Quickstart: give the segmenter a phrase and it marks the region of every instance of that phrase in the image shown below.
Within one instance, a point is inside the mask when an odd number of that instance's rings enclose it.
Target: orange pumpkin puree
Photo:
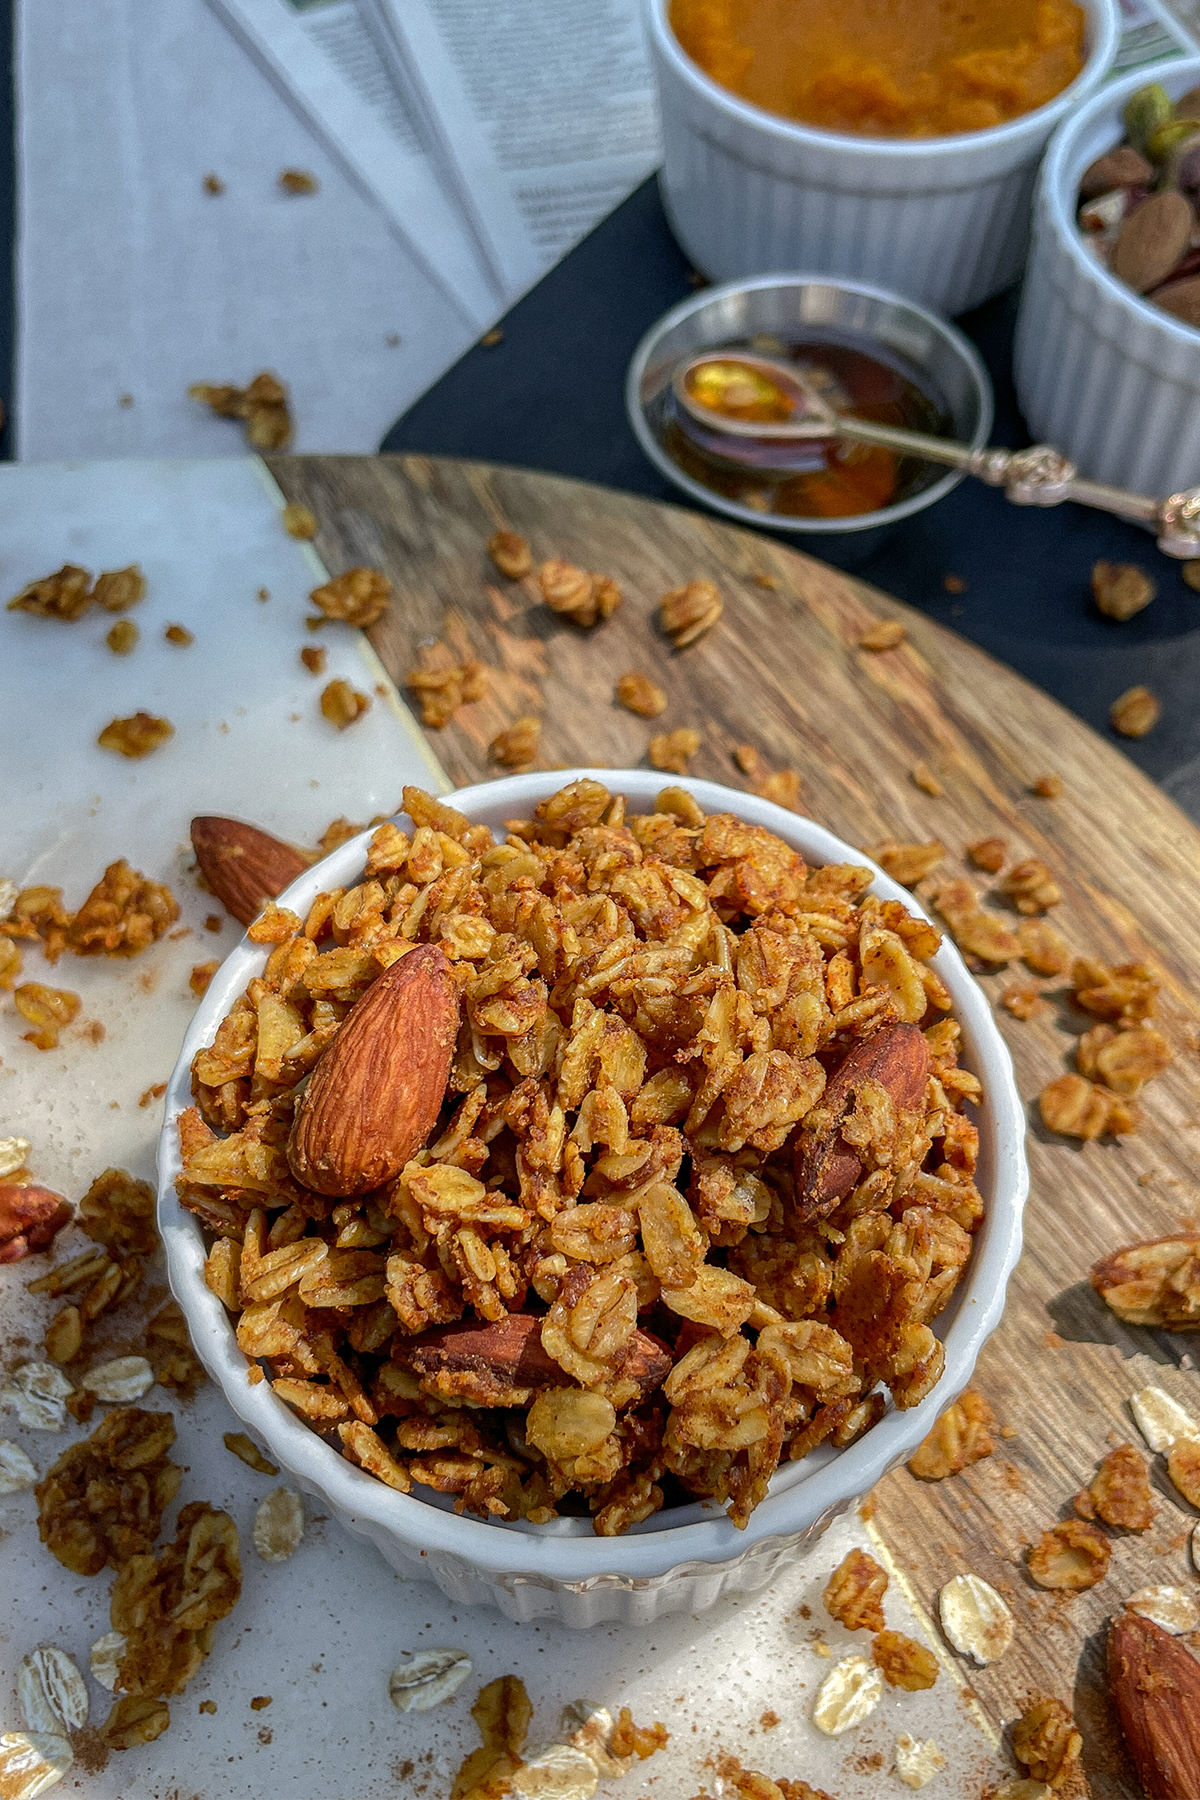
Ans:
[[[1083,66],[1085,14],[1073,0],[671,0],[670,23],[683,49],[719,84],[771,113],[833,131],[877,137],[929,137],[985,129],[1029,112],[1049,101],[1076,77]]]

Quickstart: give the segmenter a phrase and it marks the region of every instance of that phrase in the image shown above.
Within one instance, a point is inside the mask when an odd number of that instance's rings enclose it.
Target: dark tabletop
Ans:
[[[1016,508],[1000,493],[967,479],[948,498],[901,525],[864,560],[855,548],[821,548],[819,554],[949,625],[1030,678],[1115,742],[1200,821],[1200,599],[1143,530],[1070,503],[1053,509]],[[622,397],[626,367],[641,335],[666,310],[695,291],[700,281],[668,231],[654,179],[644,185],[507,314],[499,343],[474,346],[389,432],[381,448],[476,458],[571,475],[661,500],[684,499],[643,456],[626,421]],[[1012,392],[1010,354],[1017,295],[1013,291],[958,319],[989,365],[997,395],[993,442],[1015,448],[1030,442]],[[1091,599],[1090,572],[1096,559],[1137,563],[1157,582],[1157,597],[1145,611],[1123,624],[1104,618]],[[1107,720],[1111,701],[1135,683],[1147,685],[1163,702],[1162,721],[1142,741],[1116,739]],[[946,591],[947,574],[966,582],[961,594]]]

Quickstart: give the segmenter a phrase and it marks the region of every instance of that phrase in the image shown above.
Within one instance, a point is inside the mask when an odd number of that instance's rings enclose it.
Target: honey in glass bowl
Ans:
[[[804,124],[851,135],[896,138],[936,137],[991,128],[1045,105],[1073,81],[1083,68],[1085,13],[1075,0],[671,0],[670,24],[684,51],[718,84],[767,111]]]
[[[944,475],[943,468],[876,446],[831,439],[794,442],[728,435],[701,425],[678,405],[667,388],[648,411],[648,419],[670,457],[683,472],[708,489],[764,515],[819,518],[848,518],[879,511],[904,501]],[[709,369],[719,377],[722,354],[750,351],[797,364],[810,382],[839,412],[941,437],[952,435],[952,420],[941,400],[919,384],[902,365],[830,336],[813,334],[787,342],[765,335],[712,348]],[[712,378],[703,387],[689,377],[689,386],[705,404],[745,422],[782,423],[790,410],[767,381],[747,379],[743,387],[725,380],[720,391]]]

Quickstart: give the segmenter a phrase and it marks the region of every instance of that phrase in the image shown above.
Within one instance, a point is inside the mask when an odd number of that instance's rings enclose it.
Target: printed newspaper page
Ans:
[[[445,165],[454,172],[460,201],[469,213],[509,303],[534,283],[657,166],[660,158],[657,106],[638,0],[456,0],[356,0],[360,15],[375,27],[377,42],[401,90],[417,95],[416,107],[438,133]]]
[[[439,173],[440,140],[421,110],[421,98],[395,82],[395,72],[384,63],[352,0],[208,0],[214,10],[354,179],[384,211],[390,225],[476,330],[490,325],[505,298],[474,238],[451,175]]]

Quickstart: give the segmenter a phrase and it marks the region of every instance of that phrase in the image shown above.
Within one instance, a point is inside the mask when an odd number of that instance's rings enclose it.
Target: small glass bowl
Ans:
[[[990,376],[973,345],[961,332],[935,314],[888,291],[860,283],[823,277],[768,275],[707,289],[669,311],[645,334],[631,361],[626,380],[626,412],[642,450],[663,475],[692,499],[739,522],[790,535],[826,538],[890,527],[940,500],[964,478],[961,472],[929,466],[929,480],[889,507],[850,516],[812,517],[761,511],[720,493],[684,471],[670,451],[668,428],[674,417],[669,398],[672,376],[681,361],[702,351],[741,344],[763,335],[789,341],[828,338],[899,366],[948,419],[951,436],[975,449],[987,443],[994,418]]]

